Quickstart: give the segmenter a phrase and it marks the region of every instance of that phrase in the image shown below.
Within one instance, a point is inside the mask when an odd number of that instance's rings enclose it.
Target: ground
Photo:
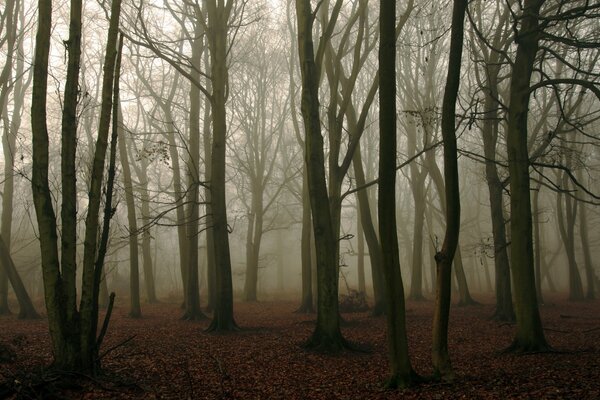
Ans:
[[[129,319],[126,305],[117,303],[103,350],[110,350],[101,361],[107,375],[92,379],[81,374],[69,385],[55,383],[55,375],[42,370],[52,361],[46,321],[21,321],[12,316],[0,317],[0,342],[8,354],[0,365],[0,395],[12,393],[12,398],[50,397],[61,398],[268,399],[473,399],[545,398],[550,399],[600,399],[600,301],[570,303],[557,296],[541,308],[548,341],[558,352],[547,354],[510,355],[500,353],[511,341],[515,326],[489,320],[494,306],[487,305],[451,308],[449,351],[458,377],[453,384],[425,383],[404,391],[385,391],[382,385],[388,371],[385,334],[385,319],[370,317],[368,313],[344,314],[344,336],[367,351],[332,355],[307,352],[300,345],[311,333],[315,316],[295,314],[296,303],[259,302],[250,304],[240,303],[235,306],[236,318],[243,331],[230,334],[209,334],[202,331],[209,323],[181,321],[179,305],[163,303],[143,306],[143,319]],[[430,357],[432,302],[409,302],[407,306],[407,319],[412,362],[417,372],[423,375],[431,374]]]

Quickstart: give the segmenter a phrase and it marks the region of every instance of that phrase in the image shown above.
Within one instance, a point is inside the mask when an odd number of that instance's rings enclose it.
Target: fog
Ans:
[[[460,1],[397,1],[392,75],[383,66],[384,19],[375,1],[210,0],[190,2],[148,0],[101,2],[85,0],[79,16],[76,7],[60,1],[46,9],[32,0],[4,0],[0,17],[0,127],[2,131],[1,180],[0,314],[25,310],[26,303],[48,318],[52,333],[64,328],[70,311],[56,318],[59,307],[89,316],[95,339],[99,310],[114,306],[126,310],[132,318],[143,317],[153,303],[171,304],[171,315],[191,320],[213,319],[208,331],[234,331],[237,305],[247,302],[292,304],[304,313],[319,312],[314,347],[338,343],[339,320],[327,341],[316,338],[322,320],[339,319],[336,300],[361,299],[377,315],[396,308],[397,297],[444,304],[444,261],[452,264],[449,288],[453,304],[494,304],[496,318],[523,326],[525,304],[536,315],[545,298],[580,301],[598,296],[600,269],[600,193],[598,19],[588,2],[538,1],[540,13],[526,14],[516,2],[471,2],[463,19],[459,46],[451,22]],[[387,113],[384,105],[393,105],[393,148],[385,147]],[[393,168],[379,171],[385,153],[395,157],[395,181],[386,180]],[[529,43],[528,24],[520,19],[535,18],[535,43]],[[452,217],[458,217],[458,240],[454,249]],[[450,99],[452,70],[457,73],[456,95]],[[541,342],[533,340],[522,347],[535,352]],[[395,87],[390,98],[381,82]],[[384,229],[393,223],[395,236]],[[449,159],[459,161],[455,172]]]

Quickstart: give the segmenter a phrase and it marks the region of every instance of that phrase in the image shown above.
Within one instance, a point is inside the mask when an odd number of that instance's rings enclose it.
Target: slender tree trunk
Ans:
[[[422,289],[423,281],[423,230],[425,215],[425,205],[424,198],[425,194],[422,185],[425,182],[419,181],[413,181],[412,188],[413,198],[415,207],[414,216],[413,233],[412,264],[411,287],[408,299],[420,301],[425,300]]]
[[[595,286],[594,271],[589,242],[587,214],[586,205],[584,204],[580,204],[579,220],[580,236],[584,259],[584,263],[585,269],[587,285],[585,299],[591,300],[595,298]],[[581,183],[581,175],[579,179]]]
[[[510,269],[507,248],[506,231],[503,207],[503,185],[499,177],[496,161],[496,153],[499,125],[497,100],[499,96],[497,89],[497,79],[500,67],[493,65],[487,67],[487,82],[488,89],[486,93],[484,107],[485,119],[483,124],[482,135],[484,144],[485,166],[486,177],[489,194],[493,238],[496,296],[496,307],[492,318],[501,321],[514,321],[514,312],[512,302],[512,293],[510,279]]]
[[[538,305],[535,286],[532,234],[532,215],[531,211],[527,124],[530,95],[530,81],[537,53],[540,34],[538,23],[539,11],[545,0],[525,0],[519,28],[516,36],[517,48],[511,76],[507,136],[508,159],[510,180],[511,238],[511,268],[515,301],[515,307],[517,326],[515,338],[509,350],[514,351],[535,351],[546,350],[548,346],[543,331]]]
[[[561,238],[563,242],[567,256],[568,264],[569,290],[569,300],[574,301],[579,301],[584,299],[583,287],[575,255],[574,232],[575,219],[576,215],[577,203],[568,195],[564,196],[565,200],[563,206],[563,194],[559,192],[556,196],[557,219]],[[568,189],[568,179],[567,175],[563,173],[562,178],[563,188]]]
[[[541,184],[537,188],[534,192],[532,201],[533,215],[534,248],[535,277],[537,299],[540,304],[544,304],[541,284],[542,279],[541,274],[541,249],[540,220],[539,197],[539,193],[541,189]]]
[[[360,221],[369,252],[373,287],[374,297],[374,303],[372,313],[375,316],[383,315],[385,311],[385,305],[384,286],[382,274],[382,255],[379,241],[373,221],[368,193],[367,188],[356,192],[358,203]],[[366,179],[363,167],[362,160],[361,147],[359,142],[356,148],[353,157],[353,169],[357,187],[366,185]],[[356,118],[350,118],[351,121]]]
[[[357,208],[357,227],[356,231],[357,237],[357,270],[358,288],[358,292],[364,295],[366,294],[365,279],[365,244],[364,235],[359,208]]]
[[[337,352],[348,345],[341,333],[339,323],[338,292],[338,270],[336,249],[338,245],[331,216],[331,206],[326,183],[325,161],[319,111],[318,86],[319,75],[314,53],[312,37],[313,17],[310,3],[302,0],[296,0],[296,8],[298,35],[298,47],[302,79],[302,97],[301,108],[305,131],[305,157],[312,214],[314,239],[315,243],[318,297],[317,302],[317,322],[314,332],[306,344],[307,347]]]
[[[129,235],[128,239],[129,243],[130,285],[130,308],[129,315],[133,318],[137,318],[141,317],[140,291],[139,286],[139,264],[138,231],[135,204],[133,192],[133,184],[131,176],[131,169],[130,167],[123,128],[121,126],[121,138],[118,142],[120,163],[122,168],[122,177],[127,211],[127,215]]]
[[[263,222],[262,190],[258,188],[254,188],[252,192],[252,202],[249,218],[246,247],[246,256],[247,264],[244,291],[244,297],[245,301],[257,301],[258,272],[259,266],[259,259],[260,245],[262,240]]]
[[[21,279],[14,264],[8,247],[2,235],[0,235],[0,267],[5,271],[18,300],[20,310],[18,315],[19,319],[36,319],[40,318],[34,307],[32,302]]]
[[[397,134],[396,127],[396,46],[395,31],[396,9],[395,0],[380,0],[380,41],[378,58],[380,75],[379,84],[379,100],[380,104],[379,117],[380,139],[378,203],[379,236],[381,241],[382,261],[385,280],[387,312],[387,330],[389,349],[391,375],[387,383],[388,387],[407,387],[414,381],[416,375],[412,368],[409,356],[406,329],[404,291],[400,268],[396,220],[396,206],[395,202]]]
[[[468,283],[465,272],[462,258],[462,254],[460,246],[458,246],[454,257],[455,273],[458,285],[459,296],[459,300],[458,305],[460,306],[475,305],[479,303],[474,300],[471,296]]]
[[[139,177],[141,182],[140,188],[141,206],[141,211],[142,223],[145,228],[142,233],[142,253],[144,277],[147,299],[150,304],[157,303],[158,301],[156,295],[151,246],[150,217],[150,201],[148,193],[148,179],[146,171],[147,164],[146,160],[143,160],[142,165],[142,173]]]
[[[437,271],[437,286],[433,324],[432,361],[435,375],[446,381],[454,380],[454,373],[448,352],[448,327],[449,321],[451,268],[454,257],[457,252],[460,226],[460,205],[457,144],[456,143],[456,104],[460,82],[460,73],[462,60],[464,19],[468,3],[468,0],[454,0],[453,5],[450,50],[446,83],[443,100],[442,113],[442,134],[444,142],[444,161],[446,228],[444,240],[441,250],[435,255]]]
[[[199,277],[199,234],[200,206],[199,202],[200,180],[199,176],[200,162],[200,112],[201,92],[198,86],[192,84],[190,88],[189,140],[188,147],[187,174],[187,183],[188,189],[187,196],[186,225],[187,247],[187,280],[185,290],[185,310],[182,318],[188,320],[198,320],[206,318],[200,308]],[[192,74],[196,80],[200,80],[200,66],[202,58],[203,45],[202,41],[204,30],[199,20],[195,27],[191,61],[194,68]]]
[[[302,278],[302,299],[300,307],[297,311],[299,313],[313,313],[314,311],[312,266],[313,268],[311,245],[311,240],[312,220],[311,216],[309,192],[306,165],[303,165],[302,198],[302,213],[301,248]]]

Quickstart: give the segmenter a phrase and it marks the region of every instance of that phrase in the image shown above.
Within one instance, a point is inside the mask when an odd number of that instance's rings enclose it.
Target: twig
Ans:
[[[582,333],[589,333],[595,331],[600,330],[600,327],[596,327],[594,328],[582,331]]]
[[[138,335],[132,335],[132,336],[110,348],[103,352],[98,358],[99,360],[101,359],[109,353],[120,347],[124,345],[130,341]]]

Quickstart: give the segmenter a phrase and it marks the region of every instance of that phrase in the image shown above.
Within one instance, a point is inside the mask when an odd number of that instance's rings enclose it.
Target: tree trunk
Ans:
[[[312,35],[313,17],[310,3],[302,0],[296,0],[296,9],[298,33],[298,47],[302,80],[302,94],[301,109],[304,122],[305,136],[305,161],[307,168],[309,195],[311,206],[316,254],[317,284],[318,291],[317,306],[317,322],[314,332],[306,344],[307,347],[330,351],[338,351],[348,346],[341,333],[339,323],[338,292],[338,270],[336,250],[338,246],[330,210],[331,205],[327,190],[324,152],[319,111],[318,86],[319,77],[313,47]]]
[[[485,118],[482,130],[484,146],[486,182],[488,186],[493,239],[493,251],[495,271],[496,307],[492,318],[501,321],[514,321],[514,313],[512,301],[512,293],[510,279],[510,269],[507,248],[506,231],[503,207],[503,185],[499,177],[496,161],[496,154],[499,124],[498,117],[498,107],[497,100],[499,96],[497,89],[498,85],[497,81],[500,67],[493,65],[486,67],[486,83],[488,87],[485,95],[484,110]]]
[[[380,75],[379,84],[379,119],[380,139],[378,203],[379,236],[381,241],[382,261],[385,280],[387,312],[387,330],[389,349],[391,375],[387,383],[388,387],[407,387],[415,380],[415,373],[412,368],[409,356],[406,329],[404,293],[399,261],[395,203],[397,134],[396,127],[396,46],[395,31],[396,9],[395,0],[380,0],[380,42],[378,58]]]
[[[534,248],[534,258],[536,293],[539,304],[544,304],[541,284],[542,279],[541,274],[541,251],[542,247],[541,243],[540,226],[539,193],[541,189],[541,184],[537,188],[534,192],[532,201],[533,215]]]
[[[117,43],[120,0],[114,1],[111,6],[111,16],[106,49],[100,118],[88,199],[88,213],[85,226],[84,253],[81,300],[79,312],[76,307],[75,265],[73,256],[76,246],[74,235],[70,230],[76,228],[76,190],[73,194],[77,128],[76,119],[81,30],[81,0],[72,0],[68,52],[67,80],[64,97],[61,166],[61,176],[63,184],[61,217],[63,224],[61,243],[62,263],[59,257],[56,218],[48,179],[49,147],[46,104],[49,48],[50,48],[52,5],[47,1],[40,1],[38,5],[39,13],[36,41],[32,106],[32,190],[39,230],[44,287],[49,329],[53,347],[54,367],[66,371],[75,371],[95,374],[99,366],[95,328],[97,323],[98,272],[102,271],[96,264],[96,252],[100,199],[111,112],[114,75],[117,62]]]
[[[156,295],[151,246],[150,217],[150,201],[148,193],[148,179],[146,171],[147,164],[147,160],[143,159],[140,179],[141,215],[142,223],[144,227],[142,234],[142,253],[144,277],[147,299],[150,304],[157,303],[158,301]]]
[[[14,264],[10,254],[10,250],[5,241],[3,235],[0,235],[0,268],[5,271],[19,303],[20,310],[18,316],[19,319],[36,319],[40,318],[38,313],[37,313],[21,279]]]
[[[585,269],[587,285],[585,299],[591,300],[595,298],[595,286],[594,271],[590,249],[587,224],[587,212],[585,203],[580,205],[579,220],[580,236],[584,259],[584,263]],[[581,171],[579,179],[582,183]]]
[[[247,262],[244,290],[244,301],[257,301],[258,272],[259,266],[259,258],[260,244],[262,239],[263,219],[262,191],[256,188],[252,189],[252,201],[249,217],[246,246],[246,264]]]
[[[356,192],[358,203],[360,221],[369,252],[373,287],[374,297],[374,303],[372,313],[375,316],[383,315],[385,311],[385,305],[384,286],[382,274],[382,257],[380,245],[374,225],[368,193],[368,189],[363,189]],[[353,169],[357,187],[363,187],[366,183],[366,179],[363,167],[360,142],[357,146],[353,155]],[[357,118],[349,118],[351,129],[354,130],[354,120]]]
[[[516,37],[517,51],[511,74],[509,110],[508,114],[507,145],[510,180],[511,238],[511,270],[513,279],[517,327],[515,339],[508,350],[515,351],[542,351],[548,348],[544,334],[538,307],[535,285],[532,234],[532,215],[531,211],[527,124],[530,95],[530,81],[537,53],[540,34],[538,25],[539,11],[545,0],[525,0],[523,7],[523,14],[520,18],[520,27]]]
[[[200,111],[201,91],[197,85],[192,84],[190,88],[189,140],[188,145],[187,176],[187,208],[186,212],[187,260],[187,279],[184,294],[185,311],[182,318],[188,320],[200,320],[206,318],[202,312],[200,306],[199,279],[199,234],[200,206],[199,202],[200,180],[199,176],[200,162]],[[193,67],[192,75],[196,80],[200,79],[200,69],[203,47],[202,43],[204,30],[199,20],[195,26],[191,60]]]
[[[137,318],[141,317],[140,291],[139,286],[139,265],[138,230],[131,172],[125,140],[124,130],[121,126],[121,138],[118,142],[120,163],[122,168],[122,176],[127,212],[128,227],[129,235],[128,239],[129,243],[130,285],[130,309],[129,316],[133,318]]]
[[[358,292],[366,296],[365,277],[365,245],[364,234],[360,214],[360,210],[357,206],[357,226],[356,230],[357,240],[357,272],[358,288]]]
[[[312,220],[311,215],[308,182],[306,165],[303,165],[302,198],[302,220],[301,237],[302,289],[302,299],[301,304],[297,312],[300,313],[314,313],[313,282],[312,269],[313,265],[312,261],[311,240]]]
[[[216,274],[216,300],[213,318],[208,331],[230,331],[238,329],[234,319],[233,308],[233,295],[228,223],[227,218],[225,182],[226,156],[226,141],[227,131],[225,106],[227,98],[228,80],[227,57],[228,47],[227,36],[228,22],[231,10],[231,1],[226,6],[220,1],[218,5],[215,0],[209,0],[207,12],[208,16],[208,39],[211,57],[212,96],[211,101],[213,134],[210,187],[211,193],[212,223],[213,239]]]
[[[458,305],[461,306],[474,305],[479,304],[472,297],[469,290],[468,283],[465,272],[462,258],[462,254],[460,246],[458,246],[454,257],[455,273],[458,285],[459,296],[459,300]]]
[[[456,133],[456,104],[460,82],[460,73],[462,60],[464,19],[468,2],[467,0],[454,0],[453,5],[450,49],[446,84],[444,92],[441,121],[444,155],[444,163],[446,226],[444,241],[441,250],[435,255],[437,271],[437,285],[433,325],[432,361],[434,369],[434,375],[446,381],[454,380],[454,373],[448,352],[448,335],[449,313],[451,297],[451,268],[454,257],[457,252],[460,226],[460,202],[458,160]],[[463,263],[455,262],[456,266]]]
[[[568,195],[565,196],[565,201],[563,206],[563,194],[559,192],[556,196],[556,212],[560,236],[563,242],[567,256],[568,264],[569,290],[569,300],[576,301],[584,300],[583,287],[581,277],[579,272],[575,254],[574,231],[577,203]],[[562,184],[564,189],[568,191],[568,177],[564,172],[562,175]]]

